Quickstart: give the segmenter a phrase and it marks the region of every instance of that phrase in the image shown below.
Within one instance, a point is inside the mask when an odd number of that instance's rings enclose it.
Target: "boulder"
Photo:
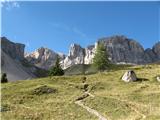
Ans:
[[[160,76],[157,76],[156,78],[159,83],[160,81]]]
[[[132,70],[130,70],[126,72],[125,73],[122,77],[122,80],[126,82],[136,81],[137,79],[135,72]]]

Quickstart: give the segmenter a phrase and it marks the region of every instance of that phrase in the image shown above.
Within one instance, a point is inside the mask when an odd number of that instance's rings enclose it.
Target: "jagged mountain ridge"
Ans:
[[[38,67],[42,68],[43,69],[48,69],[52,67],[55,63],[57,56],[59,56],[61,61],[62,60],[63,60],[65,56],[64,54],[58,53],[55,52],[50,49],[42,47],[39,48],[35,51],[31,53],[27,53],[26,52],[25,57],[28,61],[29,62],[37,66]]]
[[[159,61],[160,59],[160,44],[159,42],[154,45],[152,49],[148,48],[149,49],[144,50],[143,46],[139,44],[139,43],[132,39],[130,39],[124,36],[120,36],[116,35],[117,36],[113,36],[99,39],[95,44],[96,45],[91,45],[85,48],[82,48],[80,45],[76,44],[71,44],[70,49],[69,47],[69,52],[67,56],[63,55],[61,62],[62,68],[65,69],[73,65],[78,64],[90,64],[93,62],[93,58],[96,50],[96,46],[99,42],[103,42],[105,45],[109,55],[109,57],[112,63],[127,64],[145,64]],[[55,58],[54,60],[53,54],[50,55],[53,57],[47,57],[51,59],[46,59],[46,61],[43,60],[43,55],[38,57],[41,57],[35,60],[39,62],[37,63],[40,65],[34,64],[37,65],[38,67],[45,68],[50,68],[53,64],[54,66]],[[32,54],[38,54],[35,52],[37,51],[30,53]],[[44,65],[43,66],[43,61],[46,64]],[[36,58],[34,57],[30,57],[34,59]],[[48,61],[50,61],[49,64],[48,63],[47,65]],[[55,52],[52,53],[56,54]]]
[[[113,37],[102,38],[98,40],[95,44],[96,45],[89,45],[88,47],[84,48],[77,44],[71,44],[68,55],[64,55],[63,53],[57,53],[53,51],[50,49],[42,47],[31,53],[28,53],[24,55],[24,50],[25,46],[24,44],[16,43],[10,41],[6,38],[5,37],[1,37],[1,70],[2,74],[3,72],[7,73],[8,78],[10,81],[15,80],[32,79],[30,78],[41,77],[47,75],[45,70],[42,69],[46,69],[47,70],[54,65],[57,55],[60,57],[61,63],[62,68],[65,69],[77,64],[91,64],[93,61],[94,56],[96,49],[96,47],[99,42],[103,42],[106,47],[107,50],[109,55],[109,59],[110,59],[112,63],[121,64],[145,64],[149,63],[158,62],[160,61],[160,42],[157,42],[152,48],[144,49],[143,46],[134,40],[126,38],[125,36],[111,36]]]

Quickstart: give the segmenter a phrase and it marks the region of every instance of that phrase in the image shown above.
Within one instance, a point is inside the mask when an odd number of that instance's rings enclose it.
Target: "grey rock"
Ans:
[[[131,70],[130,70],[126,72],[125,73],[122,77],[122,80],[126,82],[136,81],[137,79],[135,72]]]

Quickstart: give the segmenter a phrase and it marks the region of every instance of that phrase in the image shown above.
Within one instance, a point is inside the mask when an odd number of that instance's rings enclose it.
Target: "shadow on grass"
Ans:
[[[137,78],[137,80],[133,82],[138,82],[149,81],[149,79],[143,78]]]

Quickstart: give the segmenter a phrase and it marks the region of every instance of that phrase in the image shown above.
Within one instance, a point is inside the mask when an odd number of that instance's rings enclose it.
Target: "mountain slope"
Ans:
[[[30,72],[27,72],[25,67],[21,65],[22,64],[18,61],[13,60],[11,57],[2,51],[1,53],[2,55],[3,62],[1,68],[1,69],[3,73],[7,73],[7,77],[9,81],[20,80],[31,79],[36,77],[35,75]]]
[[[9,81],[21,80],[30,79],[38,77],[42,77],[46,76],[46,73],[47,71],[41,69],[28,62],[24,57],[24,50],[25,46],[24,44],[16,43],[9,41],[7,38],[3,37],[1,39],[1,73],[7,73],[7,77]]]

